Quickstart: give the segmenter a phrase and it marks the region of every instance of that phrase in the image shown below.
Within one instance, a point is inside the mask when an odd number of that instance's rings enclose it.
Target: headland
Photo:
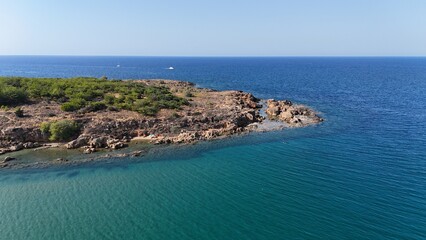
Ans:
[[[269,131],[291,127],[303,127],[324,121],[313,109],[303,105],[295,104],[288,100],[261,100],[249,93],[238,91],[220,91],[196,87],[193,83],[181,81],[159,79],[147,80],[112,80],[92,78],[74,78],[64,79],[4,77],[0,79],[0,151],[3,156],[0,162],[0,168],[16,168],[26,164],[8,155],[8,153],[25,149],[37,149],[55,147],[66,149],[79,149],[82,154],[89,154],[100,151],[111,151],[127,147],[131,141],[142,141],[152,144],[187,144],[199,141],[216,139],[254,131]],[[52,159],[52,163],[68,163],[68,159]],[[128,155],[139,156],[144,153],[137,151]]]

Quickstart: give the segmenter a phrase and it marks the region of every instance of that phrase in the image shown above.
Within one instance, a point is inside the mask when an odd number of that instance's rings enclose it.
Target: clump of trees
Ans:
[[[92,78],[82,78],[84,77],[66,79],[62,78],[32,78],[10,77],[0,77],[0,106],[14,106],[26,103],[30,101],[40,101],[44,100],[60,102],[62,111],[97,111],[105,109],[124,109],[138,112],[145,115],[154,115],[161,109],[177,109],[189,102],[186,99],[178,97],[172,94],[166,86],[149,86],[145,84],[131,81],[112,80]]]
[[[75,121],[71,120],[61,120],[59,121],[47,122],[43,122],[40,127],[40,129],[43,133],[48,135],[50,141],[66,141],[71,139],[79,135],[80,129],[80,127]]]

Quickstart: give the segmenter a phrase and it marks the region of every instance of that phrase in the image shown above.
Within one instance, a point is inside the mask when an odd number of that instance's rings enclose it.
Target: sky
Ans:
[[[113,0],[0,0],[0,55],[73,55],[170,56],[426,56],[426,0],[420,0],[209,0]]]

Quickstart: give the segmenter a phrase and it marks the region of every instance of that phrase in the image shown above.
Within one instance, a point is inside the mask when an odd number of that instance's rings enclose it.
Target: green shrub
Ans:
[[[24,111],[20,108],[19,107],[15,109],[14,112],[17,118],[18,117],[19,118],[24,117]]]
[[[5,85],[1,85],[0,83],[0,105],[13,105],[26,103],[28,99],[28,94],[23,90],[19,88],[13,86]]]
[[[68,112],[70,112],[78,110],[86,106],[86,101],[83,99],[72,99],[72,100],[61,105],[61,110]]]
[[[108,111],[111,111],[116,112],[120,110],[116,107],[114,106],[113,106],[109,106],[107,107]]]
[[[106,109],[107,107],[105,103],[101,102],[92,102],[84,109],[88,112],[94,112]]]
[[[155,116],[159,110],[158,107],[154,106],[144,106],[146,107],[142,107],[138,109],[137,108],[137,112],[138,112],[144,115],[151,116]]]
[[[105,103],[110,105],[114,104],[115,100],[115,97],[112,95],[108,94],[104,96],[104,99]]]
[[[53,87],[52,85],[50,92],[50,96],[54,99],[61,99],[66,97],[65,91],[64,91],[63,87],[58,85],[54,85]]]
[[[49,135],[49,140],[52,141],[64,141],[69,140],[78,135],[80,128],[78,124],[75,121],[71,120],[62,120],[58,121],[50,122],[45,122],[41,124],[40,129],[42,132]]]
[[[40,129],[43,134],[50,134],[50,130],[51,122],[43,122],[42,124],[41,122]]]
[[[189,91],[185,92],[185,97],[194,97],[193,93]]]
[[[19,88],[20,86],[21,88],[21,82],[22,78],[16,77],[13,77],[9,78],[5,78],[4,83],[7,85]]]

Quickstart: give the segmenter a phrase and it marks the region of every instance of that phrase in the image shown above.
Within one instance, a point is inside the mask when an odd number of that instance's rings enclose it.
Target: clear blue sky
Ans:
[[[0,55],[130,55],[153,56],[393,56],[397,55],[410,56],[426,56],[426,0],[255,0],[135,0],[0,0]]]

